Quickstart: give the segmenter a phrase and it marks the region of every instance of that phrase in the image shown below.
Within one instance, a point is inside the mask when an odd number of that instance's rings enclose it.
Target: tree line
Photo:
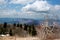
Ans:
[[[28,25],[29,24],[24,24],[24,28],[23,29],[23,25],[18,23],[19,24],[14,23],[13,25],[14,27],[18,27],[28,32],[30,35],[34,36],[38,35],[37,34],[34,24]],[[4,22],[3,27],[0,27],[0,36],[2,34],[6,35],[5,34],[9,33],[10,36],[13,36],[12,30],[11,28],[9,32],[7,29],[8,25],[7,27],[7,22]]]

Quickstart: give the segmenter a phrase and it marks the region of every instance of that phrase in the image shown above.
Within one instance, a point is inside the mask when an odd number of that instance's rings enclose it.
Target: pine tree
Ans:
[[[29,34],[31,34],[31,30],[32,32],[31,27],[32,26],[29,26],[28,29]]]
[[[24,24],[24,30],[26,30],[27,32],[28,25]]]
[[[17,27],[19,27],[19,23],[18,22]]]
[[[13,26],[16,26],[16,23],[14,23]]]
[[[7,28],[7,23],[5,21],[4,24],[3,28]]]
[[[33,24],[32,27],[32,36],[36,36],[37,34],[36,30]]]
[[[11,28],[9,34],[11,35],[9,36],[13,36]]]
[[[20,24],[20,28],[22,28],[22,24]]]

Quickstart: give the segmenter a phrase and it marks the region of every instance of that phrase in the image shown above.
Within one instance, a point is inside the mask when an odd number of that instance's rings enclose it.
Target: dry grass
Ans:
[[[5,37],[0,37],[0,40],[42,40],[40,38],[36,37],[21,37],[9,36],[3,36]],[[60,39],[45,39],[48,40],[60,40]]]
[[[13,36],[14,37],[7,36],[9,37],[6,36],[4,37],[0,37],[0,40],[41,40],[37,37],[15,37]]]

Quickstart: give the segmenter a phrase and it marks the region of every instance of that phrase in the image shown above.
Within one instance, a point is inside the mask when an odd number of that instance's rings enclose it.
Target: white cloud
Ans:
[[[11,3],[13,3],[17,4],[15,3],[20,4],[18,3],[23,4],[27,3],[27,5],[22,8],[20,12],[17,12],[16,9],[12,10],[10,9],[6,9],[0,10],[0,17],[4,17],[17,18],[28,18],[35,19],[39,19],[44,18],[48,13],[48,15],[50,18],[54,18],[56,14],[57,15],[60,17],[60,5],[56,5],[54,6],[48,3],[46,2],[48,1],[42,1],[36,0],[34,3],[30,4],[28,3],[33,1],[31,0],[32,1],[22,0],[14,0],[16,1],[12,0]],[[25,1],[26,1],[26,2],[25,3]]]
[[[4,0],[0,0],[0,5],[6,4],[6,1]]]
[[[45,1],[40,1],[38,0],[36,1],[32,4],[28,4],[24,7],[22,9],[22,13],[27,14],[29,15],[26,17],[30,18],[29,17],[33,19],[35,18],[36,19],[44,18],[45,14],[46,16],[45,12],[48,12],[50,10],[50,6],[52,6]],[[43,13],[40,13],[41,12]]]
[[[31,17],[30,15],[26,17],[30,17],[29,16],[32,18],[34,17],[35,18],[39,18],[37,19],[44,18],[44,15],[45,17],[48,13],[49,18],[55,18],[56,15],[58,15],[59,17],[60,13],[60,5],[56,5],[54,6],[48,3],[46,2],[48,1],[36,1],[32,4],[28,4],[24,7],[22,8],[22,12],[26,14],[31,14],[32,15]]]
[[[5,0],[0,0],[0,3],[3,3],[4,1]]]
[[[16,4],[26,4],[34,1],[36,0],[11,0],[10,4],[11,3]]]
[[[30,10],[39,11],[48,11],[50,8],[50,4],[47,3],[47,1],[37,1],[32,4],[29,4],[24,7],[23,8],[22,10],[26,11]]]
[[[60,10],[60,5],[55,5],[55,9],[57,10]]]
[[[4,9],[0,9],[0,18],[5,18],[3,17],[7,18],[5,17],[9,18],[12,17],[10,18],[16,17],[14,15],[16,14],[16,10]]]

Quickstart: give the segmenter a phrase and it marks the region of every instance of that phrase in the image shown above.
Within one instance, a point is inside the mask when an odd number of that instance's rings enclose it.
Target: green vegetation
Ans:
[[[7,28],[7,23],[5,22],[3,26],[3,28]]]
[[[10,34],[10,36],[13,36],[14,34],[17,34],[16,31],[17,30],[18,34],[21,34],[22,33],[22,31],[19,31],[19,30],[24,30],[29,33],[28,34],[30,34],[31,36],[34,36],[37,35],[36,30],[34,24],[31,25],[28,25],[28,24],[19,24],[19,23],[17,24],[15,23],[11,25],[9,24],[10,26],[8,27],[8,24],[5,22],[4,24],[1,25],[4,25],[0,27],[0,36],[1,34],[4,34],[4,35],[8,33]],[[24,33],[24,31],[23,32]],[[24,26],[24,27],[23,27]],[[17,29],[18,29],[18,30]],[[19,31],[19,32],[18,31]]]
[[[19,27],[20,26],[18,22],[17,27]]]
[[[26,25],[25,23],[24,30],[26,30],[30,35],[34,36],[38,35],[37,34],[36,30],[33,24],[31,25]]]
[[[14,23],[13,26],[16,26],[16,23]]]
[[[28,26],[27,24],[24,24],[24,30],[28,31],[27,30]]]
[[[10,28],[9,35],[12,36],[13,36],[12,30]]]

